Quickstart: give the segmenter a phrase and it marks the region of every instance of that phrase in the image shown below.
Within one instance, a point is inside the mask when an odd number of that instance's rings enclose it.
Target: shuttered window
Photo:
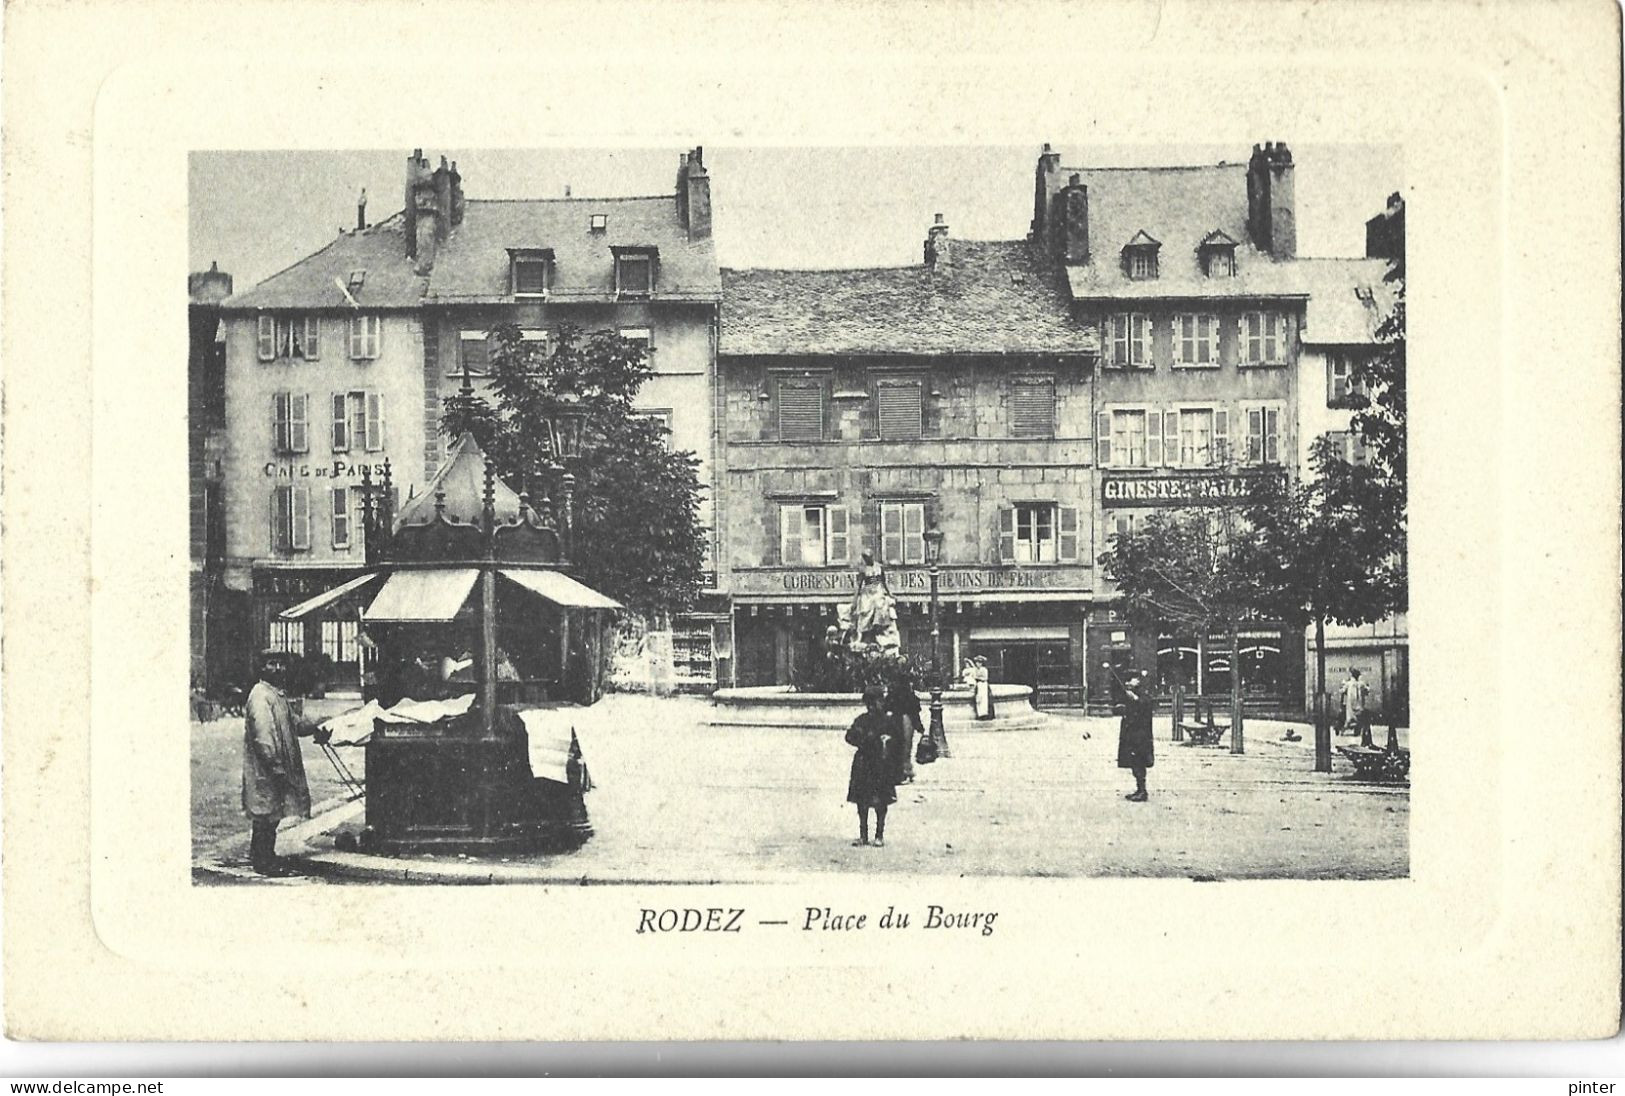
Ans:
[[[383,450],[385,442],[383,415],[383,397],[380,393],[364,391],[333,393],[331,427],[332,447],[335,452],[347,452],[357,447],[373,452]]]
[[[271,542],[274,550],[280,552],[309,550],[310,493],[307,485],[286,485],[273,488],[271,503]]]
[[[1111,316],[1112,350],[1110,360],[1111,365],[1124,368],[1137,367],[1148,367],[1152,365],[1152,328],[1150,320],[1144,313],[1121,313]]]
[[[545,294],[547,283],[547,262],[545,258],[514,258],[512,271],[515,296],[540,296]]]
[[[923,433],[922,384],[919,380],[880,380],[876,387],[878,431],[881,438],[901,439],[920,438]]]
[[[1057,507],[1048,503],[1026,503],[1013,506],[1013,549],[1011,561],[1018,563],[1041,563],[1057,561]],[[1074,511],[1072,519],[1075,537],[1076,516]],[[1075,555],[1076,545],[1074,540],[1073,549]]]
[[[1215,315],[1184,313],[1176,315],[1174,322],[1176,361],[1180,366],[1217,366],[1219,362],[1218,341],[1218,319]]]
[[[1207,409],[1184,409],[1179,412],[1180,464],[1187,467],[1207,466],[1213,462],[1214,411]]]
[[[919,502],[891,502],[880,505],[882,562],[892,565],[920,564],[925,561],[924,542],[925,520],[924,504]]]
[[[1146,440],[1147,414],[1144,410],[1125,410],[1113,412],[1111,416],[1111,464],[1116,467],[1144,467],[1147,462]]]
[[[264,361],[275,360],[277,346],[275,317],[268,315],[260,315],[257,320],[257,355],[260,360]]]
[[[273,449],[280,454],[300,454],[308,452],[308,397],[301,393],[280,392],[273,395]]]
[[[782,378],[778,383],[778,425],[780,440],[822,440],[824,436],[825,414],[825,387],[822,380]]]
[[[1241,361],[1246,364],[1280,364],[1286,360],[1285,319],[1279,312],[1249,312],[1242,315],[1240,329]]]
[[[366,419],[363,435],[366,451],[373,452],[382,450],[385,444],[384,419],[384,403],[382,394],[368,391],[365,395]]]
[[[1097,415],[1097,419],[1095,435],[1096,447],[1096,463],[1103,468],[1112,464],[1112,419],[1110,414],[1104,412]]]
[[[1259,405],[1246,408],[1247,432],[1245,458],[1248,463],[1258,463],[1275,464],[1280,462],[1281,438],[1281,410],[1280,406]]]
[[[785,565],[821,566],[846,562],[849,554],[849,520],[845,507],[835,505],[788,503],[780,505],[780,562]]]
[[[374,315],[352,316],[350,321],[349,338],[349,357],[358,360],[370,360],[379,357],[381,345],[381,317]]]
[[[1014,383],[1011,398],[1011,432],[1013,436],[1052,436],[1054,432],[1055,412],[1055,389],[1053,381],[1023,381]]]
[[[331,540],[333,549],[344,550],[351,546],[352,523],[352,511],[351,490],[346,487],[336,487],[329,490],[331,511],[330,516]]]

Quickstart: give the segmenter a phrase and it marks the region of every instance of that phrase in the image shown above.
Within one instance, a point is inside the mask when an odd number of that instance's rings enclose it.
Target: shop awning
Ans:
[[[503,576],[558,606],[572,608],[618,610],[624,608],[621,604],[560,572],[549,570],[529,570],[506,569],[499,571]]]
[[[381,576],[378,572],[369,572],[284,610],[280,615],[281,620],[295,620],[335,602],[346,595],[360,589]]]
[[[452,620],[468,598],[479,574],[474,568],[435,568],[420,570],[398,570],[389,575],[383,587],[362,616],[370,622],[444,622]]]

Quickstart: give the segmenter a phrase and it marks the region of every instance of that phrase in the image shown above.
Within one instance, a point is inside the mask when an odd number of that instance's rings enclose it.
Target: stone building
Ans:
[[[479,381],[490,326],[511,321],[545,344],[566,322],[590,331],[606,327],[648,343],[656,375],[639,395],[638,406],[669,423],[675,446],[697,452],[705,482],[714,456],[710,398],[719,287],[711,234],[709,181],[698,149],[682,157],[675,192],[644,198],[497,201],[465,198],[458,166],[443,159],[434,168],[418,149],[407,158],[403,210],[369,224],[363,195],[355,226],[316,253],[224,302],[226,444],[223,484],[227,502],[225,580],[251,596],[251,622],[241,660],[257,645],[269,644],[316,658],[331,683],[355,682],[359,672],[358,619],[343,602],[295,622],[277,619],[281,611],[360,572],[364,558],[359,487],[365,470],[378,483],[388,462],[395,494],[404,502],[430,482],[446,453],[439,426],[445,398],[466,370]],[[698,630],[709,641],[713,622],[702,619]]]
[[[228,636],[233,620],[221,582],[224,556],[224,511],[221,490],[223,472],[225,361],[220,303],[232,293],[232,278],[214,263],[209,270],[189,273],[188,432],[189,527],[189,610],[192,688],[212,692],[225,684],[222,659],[232,646]]]
[[[1224,504],[1244,499],[1264,478],[1291,470],[1297,448],[1297,377],[1307,292],[1296,261],[1294,163],[1286,144],[1255,145],[1249,162],[1196,166],[1069,169],[1047,145],[1037,161],[1032,237],[1064,270],[1076,322],[1099,337],[1101,352],[1092,430],[1098,501],[1089,533],[1092,556],[1106,551],[1114,534],[1137,527],[1156,507]],[[1230,671],[1227,637],[1136,629],[1123,616],[1104,587],[1089,615],[1089,693],[1093,698],[1108,698],[1106,662],[1150,668],[1164,688],[1179,680],[1187,690],[1227,696]],[[1272,621],[1248,621],[1241,634],[1243,688],[1254,703],[1273,708],[1300,707],[1302,645],[1297,632]]]
[[[1097,589],[1092,551],[1092,366],[1099,347],[1070,316],[1061,263],[1027,241],[956,241],[939,214],[918,266],[848,270],[724,270],[719,372],[724,440],[719,486],[725,585],[733,598],[737,684],[791,683],[810,669],[838,606],[854,595],[856,567],[865,551],[884,565],[899,603],[903,647],[910,654],[930,657],[924,532],[935,523],[943,532],[941,592],[944,663],[985,654],[995,679],[1034,685],[1041,703],[1079,702],[1083,690],[1086,614]]]

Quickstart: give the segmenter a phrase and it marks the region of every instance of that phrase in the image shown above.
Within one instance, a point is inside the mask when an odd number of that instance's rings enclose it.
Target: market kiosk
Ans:
[[[367,480],[363,488],[368,573],[285,613],[299,615],[339,598],[370,598],[360,613],[364,653],[364,735],[351,739],[365,744],[366,823],[359,847],[376,852],[505,852],[577,846],[591,834],[582,794],[590,786],[568,706],[596,704],[606,679],[606,629],[620,605],[569,576],[570,480],[565,475],[560,503],[533,500],[499,480],[472,435],[463,434],[428,489],[391,514],[388,466],[379,491]]]

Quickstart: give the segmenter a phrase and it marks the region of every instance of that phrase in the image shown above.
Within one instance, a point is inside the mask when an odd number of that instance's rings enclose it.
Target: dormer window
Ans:
[[[1147,280],[1156,279],[1159,274],[1158,256],[1161,244],[1141,229],[1123,249],[1124,272],[1132,280]]]
[[[516,297],[533,298],[545,296],[550,279],[552,258],[552,251],[545,249],[510,249],[512,294]]]
[[[1223,278],[1234,277],[1236,273],[1236,253],[1237,242],[1222,231],[1217,230],[1208,235],[1198,246],[1198,256],[1205,276],[1212,278]]]
[[[652,248],[615,248],[615,287],[617,295],[629,297],[646,297],[651,294],[654,282],[656,251]]]

